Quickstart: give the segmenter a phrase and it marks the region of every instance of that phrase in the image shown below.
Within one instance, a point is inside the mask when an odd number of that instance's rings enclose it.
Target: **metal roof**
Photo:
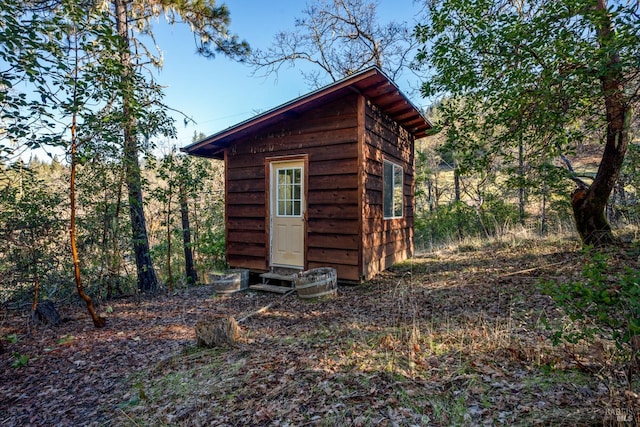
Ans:
[[[351,91],[356,91],[369,100],[403,127],[417,139],[426,136],[427,132],[432,126],[420,111],[378,67],[371,67],[305,95],[274,108],[182,148],[181,150],[193,155],[207,157],[222,158],[224,148],[239,139],[301,112]]]

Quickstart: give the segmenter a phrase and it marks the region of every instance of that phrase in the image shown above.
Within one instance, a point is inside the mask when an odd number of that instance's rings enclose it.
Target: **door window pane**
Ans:
[[[302,169],[298,167],[296,168],[283,168],[277,170],[277,210],[276,214],[279,216],[301,216],[302,212]]]

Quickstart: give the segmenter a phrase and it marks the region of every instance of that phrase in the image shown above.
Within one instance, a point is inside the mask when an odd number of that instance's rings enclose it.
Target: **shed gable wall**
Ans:
[[[231,144],[225,151],[226,187],[227,261],[232,267],[265,270],[269,269],[269,237],[267,180],[266,159],[306,154],[308,163],[307,210],[306,269],[330,265],[338,269],[338,277],[344,280],[360,280],[358,252],[359,235],[358,182],[357,110],[356,105],[357,95],[353,94],[316,107],[293,118],[289,118],[254,135]]]

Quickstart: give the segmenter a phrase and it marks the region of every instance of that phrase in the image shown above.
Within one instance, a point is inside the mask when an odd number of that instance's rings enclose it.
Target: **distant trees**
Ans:
[[[27,164],[17,162],[8,167],[0,163],[0,271],[0,305],[10,301],[22,303],[33,297],[37,286],[39,299],[67,300],[73,296],[74,267],[69,247],[70,200],[67,196],[71,166],[35,160]],[[170,282],[166,261],[171,257],[174,289],[204,281],[206,271],[224,267],[224,185],[222,165],[203,159],[179,156],[175,166],[185,170],[187,178],[180,190],[181,175],[173,174],[171,209],[156,195],[167,192],[169,185],[158,170],[164,167],[162,158],[147,157],[141,167],[144,189],[149,194],[144,207],[149,223],[149,241],[152,258],[157,267],[158,280],[167,289]],[[84,292],[93,299],[107,298],[135,293],[137,288],[136,267],[131,253],[130,230],[127,226],[126,191],[122,177],[122,164],[117,162],[94,162],[84,160],[77,165],[76,234],[79,264]],[[189,227],[183,226],[182,213],[187,208],[189,217]],[[173,241],[170,251],[167,243],[170,237]],[[184,241],[185,230],[189,235],[188,243]],[[196,282],[192,279],[195,274],[200,279]]]
[[[449,99],[442,110],[447,138],[450,142],[466,149],[473,147],[477,157],[472,163],[485,162],[496,158],[516,160],[513,177],[518,177],[517,185],[526,188],[527,170],[535,169],[540,180],[534,186],[542,190],[549,185],[549,158],[561,158],[594,135],[600,135],[605,145],[598,171],[590,185],[575,174],[568,163],[566,176],[574,181],[578,188],[572,195],[572,204],[577,228],[586,245],[612,242],[611,229],[604,215],[605,206],[620,172],[630,139],[630,125],[640,94],[640,24],[638,2],[613,2],[609,4],[604,0],[568,0],[553,2],[452,0],[427,2],[427,20],[415,30],[423,46],[418,58],[431,76],[423,85],[424,96],[445,96]]]
[[[156,175],[160,180],[151,195],[163,205],[162,212],[163,222],[166,232],[164,240],[166,244],[166,273],[169,292],[174,288],[174,278],[172,266],[172,259],[173,237],[177,221],[175,213],[179,210],[180,238],[182,242],[182,248],[184,256],[184,276],[189,283],[195,284],[197,280],[197,274],[194,264],[194,256],[190,214],[196,207],[190,208],[190,201],[196,199],[204,189],[205,183],[209,175],[206,165],[206,160],[192,158],[182,154],[177,154],[174,146],[168,154],[161,158],[156,170]]]
[[[66,248],[60,243],[65,242],[65,223],[60,217],[65,208],[62,195],[55,191],[50,191],[37,170],[18,162],[7,168],[0,166],[2,175],[4,179],[0,188],[0,272],[0,302],[15,293],[24,293],[31,292],[33,302],[30,307],[35,311],[41,296],[51,297],[59,291],[60,276],[65,267],[69,266]]]
[[[85,300],[97,326],[102,326],[82,285],[80,259],[86,246],[82,241],[83,224],[77,221],[77,203],[91,199],[75,191],[77,181],[81,190],[91,192],[103,185],[104,195],[108,179],[116,185],[115,202],[110,204],[107,197],[100,205],[103,209],[101,236],[102,254],[110,256],[101,259],[103,270],[115,272],[122,264],[123,252],[118,241],[121,229],[120,212],[128,207],[139,290],[154,291],[158,284],[151,257],[144,213],[143,184],[140,155],[152,146],[152,138],[174,136],[175,130],[162,99],[162,90],[155,82],[148,65],[159,66],[160,63],[137,35],[151,36],[151,18],[164,14],[170,22],[187,22],[196,36],[197,52],[207,57],[223,54],[237,59],[248,53],[248,45],[228,33],[229,13],[225,6],[216,6],[214,1],[147,2],[137,3],[121,0],[106,3],[80,2],[76,0],[47,2],[35,4],[21,0],[9,0],[0,5],[2,24],[0,28],[0,161],[9,164],[28,149],[59,147],[65,151],[69,165],[69,212],[71,249],[78,292]],[[7,192],[3,201],[11,204],[20,202],[11,193],[12,183],[0,183]],[[82,178],[82,173],[92,173],[92,162],[102,179],[96,182]],[[128,197],[121,195],[125,184]]]

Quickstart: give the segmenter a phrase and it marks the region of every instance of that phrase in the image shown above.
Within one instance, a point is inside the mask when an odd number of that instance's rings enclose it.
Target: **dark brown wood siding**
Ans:
[[[307,178],[306,268],[332,266],[337,269],[339,278],[345,280],[359,280],[361,275],[358,261],[359,225],[357,162],[358,158],[357,131],[357,95],[353,94],[316,107],[294,118],[290,118],[230,145],[225,152],[226,184],[227,261],[232,267],[266,271],[269,267],[268,190],[265,186],[268,182],[266,163],[268,158],[307,155]]]
[[[413,204],[414,177],[413,162],[413,138],[407,131],[392,120],[377,107],[367,101],[366,105],[365,132],[364,143],[362,148],[364,161],[364,200],[362,206],[363,272],[366,279],[396,263],[413,255]],[[384,219],[383,210],[383,163],[385,159],[403,167],[403,218]]]

